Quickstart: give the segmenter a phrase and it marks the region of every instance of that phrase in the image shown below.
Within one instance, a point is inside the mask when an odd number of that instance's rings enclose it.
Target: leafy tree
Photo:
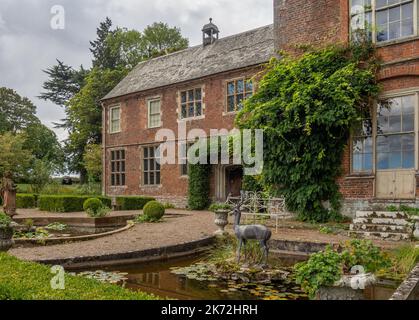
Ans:
[[[36,159],[45,161],[49,163],[55,172],[59,172],[64,169],[64,165],[65,157],[63,149],[57,138],[56,134],[51,130],[44,125],[40,123],[36,123],[29,126],[25,130],[27,139],[26,140],[24,146],[26,149],[31,151],[33,155]]]
[[[265,129],[263,183],[268,186],[274,186],[278,192],[285,196],[288,209],[299,213],[301,220],[326,221],[340,209],[340,194],[336,180],[341,174],[342,157],[350,135],[351,128],[364,117],[369,115],[371,101],[377,97],[379,90],[376,80],[377,63],[374,47],[362,43],[353,47],[330,47],[309,52],[298,58],[286,57],[272,62],[260,83],[258,92],[246,102],[244,108],[237,117],[237,123],[240,128]],[[328,200],[332,204],[332,211],[327,210],[324,205]]]
[[[58,64],[43,71],[48,75],[48,80],[44,82],[43,86],[44,92],[38,97],[41,99],[52,102],[60,106],[64,106],[74,95],[80,91],[84,84],[84,80],[88,73],[81,65],[80,70],[76,70],[72,67],[65,64],[61,61],[57,59]]]
[[[2,87],[0,90],[0,134],[6,132],[18,132],[23,130],[32,124],[40,123],[39,119],[36,116],[36,107],[29,99],[22,97],[14,90]]]
[[[102,70],[94,67],[86,79],[86,84],[79,93],[74,96],[70,101],[68,105],[68,110],[67,114],[72,125],[68,141],[66,143],[66,150],[70,159],[70,170],[77,172],[82,172],[85,177],[85,170],[83,162],[83,155],[87,144],[100,144],[102,139],[102,108],[100,100],[118,84],[127,74],[127,70]]]
[[[165,23],[160,22],[158,23],[154,23],[146,28],[143,33],[144,33],[144,40],[145,40],[149,58],[167,54],[178,51],[184,49],[188,47],[189,43],[188,39],[182,37],[180,28],[175,27],[173,28],[169,27],[169,25]]]
[[[24,175],[27,171],[33,158],[30,151],[25,149],[26,136],[23,134],[14,134],[10,132],[5,133],[0,135],[0,177],[4,177],[8,173],[12,173],[15,178]]]
[[[85,152],[83,158],[83,164],[87,171],[89,178],[89,180],[96,181],[96,182],[101,181],[102,171],[102,146],[98,144],[91,144],[86,147]]]
[[[29,181],[31,185],[33,192],[37,194],[41,193],[41,192],[51,181],[51,177],[53,172],[53,168],[50,163],[44,160],[35,159],[34,163],[33,168],[30,172],[29,177]]]

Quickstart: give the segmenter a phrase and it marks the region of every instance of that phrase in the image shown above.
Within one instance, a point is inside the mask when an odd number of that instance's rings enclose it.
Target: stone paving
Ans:
[[[22,259],[34,261],[75,258],[76,257],[91,257],[152,249],[192,242],[211,237],[217,229],[214,223],[214,214],[210,212],[185,211],[170,209],[162,223],[150,224],[140,224],[125,232],[94,240],[50,246],[41,246],[33,248],[13,248],[10,253]],[[351,239],[343,232],[339,234],[324,234],[319,231],[319,227],[294,221],[285,220],[281,222],[278,233],[273,230],[273,239],[278,240],[336,244]],[[34,210],[20,210],[19,214],[26,217],[43,216],[57,216],[57,214],[41,212]],[[380,241],[373,241],[377,245],[386,249],[391,249],[403,245],[403,242]],[[115,212],[111,215],[132,215],[132,212]],[[72,213],[65,216],[85,216],[85,213]],[[232,233],[231,223],[226,229]]]
[[[197,212],[189,211],[169,210],[163,222],[151,224],[140,224],[125,232],[102,238],[89,241],[49,246],[41,246],[33,248],[16,248],[9,251],[9,253],[21,259],[33,261],[60,259],[65,259],[79,257],[87,257],[122,253],[156,248],[175,245],[200,240],[213,235],[217,228],[214,224],[214,217],[213,213],[207,212]]]

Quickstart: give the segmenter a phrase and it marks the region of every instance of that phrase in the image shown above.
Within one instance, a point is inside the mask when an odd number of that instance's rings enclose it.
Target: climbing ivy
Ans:
[[[245,102],[244,108],[237,116],[236,123],[240,129],[265,129],[263,183],[268,186],[275,186],[276,191],[286,197],[287,208],[298,213],[302,220],[321,222],[328,220],[340,210],[340,195],[337,180],[341,174],[342,157],[350,135],[350,130],[364,117],[368,117],[372,100],[378,97],[379,89],[375,76],[379,66],[373,45],[368,43],[361,43],[348,47],[335,46],[309,51],[297,58],[285,55],[280,60],[273,59],[259,84],[259,88],[256,94]],[[332,210],[326,209],[325,202],[330,202]]]
[[[201,210],[205,209],[209,206],[210,202],[209,192],[210,186],[209,175],[210,177],[210,165],[198,164],[191,165],[190,163],[189,168],[189,178],[188,201],[188,205],[189,209],[194,210]]]

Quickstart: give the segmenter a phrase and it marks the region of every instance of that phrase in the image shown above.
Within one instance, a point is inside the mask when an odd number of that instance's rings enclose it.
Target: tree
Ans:
[[[107,44],[107,38],[116,32],[112,28],[112,22],[110,18],[106,17],[105,21],[100,23],[100,25],[97,29],[97,39],[90,42],[91,48],[90,50],[94,58],[92,62],[93,63],[93,67],[107,69],[111,69],[116,67],[118,59],[118,52],[112,52],[111,48]]]
[[[32,189],[35,194],[39,194],[51,181],[51,176],[53,172],[53,168],[50,163],[44,160],[35,159],[33,167],[29,174],[29,181],[31,185]]]
[[[175,27],[173,28],[169,27],[167,23],[158,22],[160,23],[154,23],[146,28],[143,33],[148,53],[148,58],[164,55],[184,49],[188,47],[189,43],[188,39],[182,37],[180,28]]]
[[[349,138],[351,130],[361,119],[369,117],[371,102],[378,97],[379,87],[376,80],[377,62],[374,48],[369,44],[358,44],[353,47],[331,47],[324,49],[311,51],[298,58],[286,57],[272,62],[259,85],[258,92],[246,102],[244,108],[239,114],[236,121],[238,126],[243,129],[264,129],[264,165],[262,177],[265,185],[273,187],[286,198],[288,208],[298,213],[301,219],[319,222],[326,221],[339,212],[341,195],[336,181],[340,177],[343,154]],[[330,202],[332,210],[326,210],[324,203]]]
[[[70,101],[68,105],[68,113],[69,120],[72,124],[72,128],[65,148],[70,159],[70,170],[83,173],[83,178],[85,178],[85,169],[83,163],[83,155],[87,144],[101,144],[102,140],[102,108],[100,100],[118,84],[127,74],[127,70],[102,70],[94,67],[86,79],[86,84],[79,93],[74,96]]]
[[[24,147],[26,140],[26,136],[23,134],[16,134],[9,132],[0,135],[0,177],[5,177],[8,173],[12,173],[14,178],[24,175],[27,171],[33,158],[31,152]]]
[[[89,180],[97,182],[101,181],[102,173],[102,146],[98,144],[91,144],[86,147],[85,152],[83,158],[83,163],[89,176]]]
[[[38,97],[42,100],[54,102],[53,103],[63,107],[74,95],[80,91],[84,84],[85,78],[89,72],[81,66],[79,70],[76,70],[72,67],[65,64],[61,61],[57,59],[58,64],[43,71],[43,72],[47,74],[49,79],[43,83],[44,92]]]
[[[14,90],[2,87],[0,90],[0,133],[11,132],[18,132],[23,130],[29,126],[33,124],[40,123],[39,119],[36,116],[36,107],[29,99],[22,97]]]
[[[64,167],[65,158],[63,149],[57,138],[56,134],[51,130],[44,125],[40,123],[35,123],[26,128],[25,132],[27,137],[24,145],[25,149],[30,150],[32,153],[35,159],[42,160],[48,162],[53,170],[53,171],[58,172],[62,171]]]

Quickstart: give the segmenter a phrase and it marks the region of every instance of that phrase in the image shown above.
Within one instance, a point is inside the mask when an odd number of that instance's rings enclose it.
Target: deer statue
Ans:
[[[259,241],[261,248],[264,253],[264,258],[265,264],[267,264],[269,252],[268,241],[271,239],[272,233],[268,228],[262,225],[240,225],[242,212],[241,211],[241,207],[243,204],[243,196],[241,200],[236,206],[233,211],[233,214],[235,218],[234,223],[234,231],[237,238],[239,242],[237,256],[237,262],[240,263],[241,253],[242,247],[246,244],[248,240],[255,240]]]

